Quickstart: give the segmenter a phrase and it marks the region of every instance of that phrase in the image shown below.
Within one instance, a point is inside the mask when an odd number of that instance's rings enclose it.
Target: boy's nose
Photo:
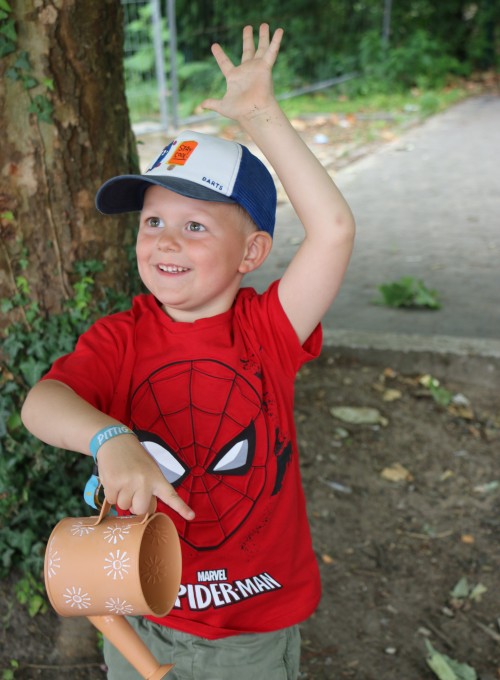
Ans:
[[[162,232],[158,239],[158,248],[163,251],[170,251],[179,249],[179,241],[177,236],[174,230],[170,230],[165,228]]]

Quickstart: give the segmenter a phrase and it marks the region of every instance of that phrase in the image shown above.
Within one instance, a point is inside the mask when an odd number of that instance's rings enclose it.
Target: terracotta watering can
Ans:
[[[177,598],[181,576],[181,555],[179,538],[172,520],[166,515],[155,512],[156,501],[145,516],[108,516],[111,506],[104,500],[99,516],[63,519],[53,528],[46,550],[44,571],[47,594],[55,611],[62,616],[86,616],[109,640],[135,668],[142,677],[148,680],[161,680],[174,665],[160,665],[124,617],[126,615],[150,615],[161,617],[169,612]]]

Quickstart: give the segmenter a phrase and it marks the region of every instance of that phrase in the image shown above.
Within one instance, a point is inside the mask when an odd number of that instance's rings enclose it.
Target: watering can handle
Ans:
[[[96,526],[101,523],[104,519],[110,512],[113,506],[104,498],[101,507],[99,515],[95,517],[95,522],[91,525]],[[149,507],[147,511],[144,515],[142,521],[139,523],[142,524],[146,522],[150,516],[156,512],[157,504],[156,497],[152,496]]]

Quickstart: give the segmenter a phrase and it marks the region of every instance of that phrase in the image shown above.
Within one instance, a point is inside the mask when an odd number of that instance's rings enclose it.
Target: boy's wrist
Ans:
[[[268,124],[278,121],[284,116],[284,114],[276,99],[273,98],[266,106],[260,107],[256,106],[248,113],[238,119],[239,124],[245,129],[247,125],[250,126],[263,120],[267,124]]]
[[[122,424],[113,425],[107,426],[98,431],[92,438],[89,445],[90,452],[97,463],[97,455],[102,445],[111,439],[121,435],[132,435],[136,436],[133,430]]]

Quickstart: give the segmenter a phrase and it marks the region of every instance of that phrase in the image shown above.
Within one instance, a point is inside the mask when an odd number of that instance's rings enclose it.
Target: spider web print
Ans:
[[[230,367],[216,361],[202,360],[181,362],[163,367],[150,376],[134,394],[138,408],[148,413],[149,424],[140,423],[141,428],[160,437],[186,470],[178,486],[185,500],[196,511],[197,519],[190,523],[183,523],[181,534],[187,541],[202,530],[211,534],[218,544],[225,541],[247,517],[263,489],[266,476],[266,464],[269,445],[261,398],[249,382]],[[222,471],[214,469],[216,464],[232,447],[247,449],[247,462],[240,467]],[[154,402],[147,409],[148,401]]]

